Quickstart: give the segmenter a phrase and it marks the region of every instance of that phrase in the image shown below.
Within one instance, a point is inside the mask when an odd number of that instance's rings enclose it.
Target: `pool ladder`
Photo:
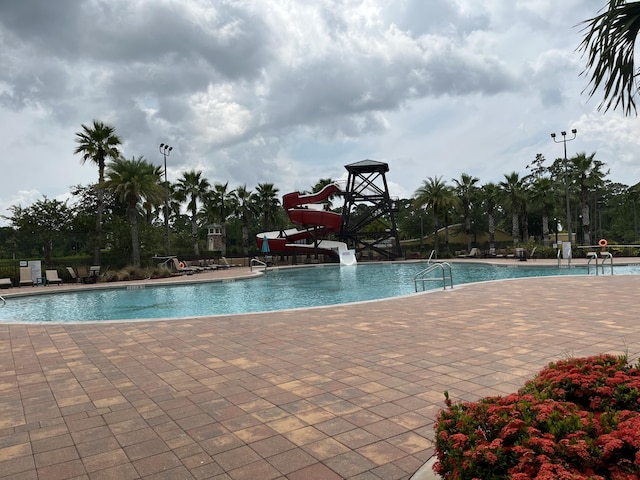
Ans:
[[[437,282],[442,281],[443,289],[447,290],[447,275],[449,282],[449,288],[453,288],[452,270],[450,264],[446,262],[433,262],[425,269],[417,273],[414,277],[414,287],[416,292],[418,292],[418,284],[422,283],[422,291],[424,291],[426,282]],[[427,277],[427,275],[434,272],[440,272],[442,276],[432,277]]]
[[[0,294],[0,301],[2,301],[2,304],[3,306],[6,305],[6,301]]]
[[[266,273],[267,268],[267,264],[255,258],[252,258],[250,262],[250,271],[253,271],[253,267],[256,266],[258,266],[263,267],[263,271],[265,271]]]
[[[611,271],[611,275],[613,275],[613,255],[609,252],[602,252],[601,251],[599,255],[598,252],[588,252],[587,255],[588,259],[587,268],[587,274],[590,274],[590,270],[591,262],[595,260],[595,275],[598,275],[598,259],[600,254],[602,256],[601,268],[601,272],[604,276],[605,263],[609,260]]]

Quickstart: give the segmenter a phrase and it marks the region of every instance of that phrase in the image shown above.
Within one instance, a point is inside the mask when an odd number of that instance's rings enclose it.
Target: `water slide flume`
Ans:
[[[340,214],[326,210],[327,200],[332,195],[342,193],[337,184],[333,183],[327,185],[317,193],[305,194],[294,192],[284,195],[283,200],[283,205],[292,223],[299,225],[304,229],[292,229],[259,233],[256,237],[256,242],[261,249],[265,238],[267,239],[270,251],[274,253],[291,254],[307,254],[311,251],[333,255],[338,257],[342,265],[356,265],[355,251],[348,249],[344,242],[325,240],[321,237],[340,232],[342,219]]]

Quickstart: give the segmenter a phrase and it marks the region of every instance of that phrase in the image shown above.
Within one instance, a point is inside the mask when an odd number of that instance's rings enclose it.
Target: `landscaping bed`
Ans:
[[[440,412],[436,425],[436,451],[438,459],[433,470],[445,479],[469,479],[554,480],[558,479],[627,480],[640,478],[640,371],[637,365],[630,365],[626,356],[600,355],[586,358],[573,358],[551,363],[516,393],[502,397],[488,397],[476,402],[452,403],[445,392],[447,407]]]

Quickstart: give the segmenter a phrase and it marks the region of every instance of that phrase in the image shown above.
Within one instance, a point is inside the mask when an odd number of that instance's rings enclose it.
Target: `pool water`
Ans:
[[[7,298],[4,307],[0,302],[0,322],[69,322],[173,318],[217,315],[304,308],[394,297],[415,293],[414,276],[426,267],[426,263],[387,263],[383,264],[361,264],[355,267],[326,266],[269,270],[265,275],[255,278],[231,281],[162,286],[132,285],[125,287]],[[452,263],[454,285],[500,279],[556,275],[586,274],[586,268],[528,267]],[[640,266],[614,268],[615,274],[640,274]],[[442,288],[441,282],[427,282],[426,289]]]

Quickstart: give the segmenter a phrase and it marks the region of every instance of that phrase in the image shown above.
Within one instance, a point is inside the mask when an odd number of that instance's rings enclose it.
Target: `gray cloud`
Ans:
[[[141,154],[158,163],[157,144],[169,141],[174,147],[169,173],[177,177],[183,170],[200,167],[210,172],[214,181],[230,180],[230,186],[270,181],[289,189],[306,182],[311,185],[326,172],[341,172],[343,163],[367,157],[398,161],[398,165],[421,165],[425,150],[433,157],[451,155],[452,128],[464,133],[470,157],[503,158],[495,172],[514,161],[514,150],[527,157],[536,154],[520,146],[531,144],[528,131],[546,130],[551,117],[565,128],[585,113],[580,61],[574,50],[581,36],[573,26],[601,9],[600,0],[552,2],[497,2],[479,5],[475,0],[400,0],[394,3],[380,0],[258,0],[250,2],[193,0],[25,0],[0,2],[0,116],[13,149],[0,153],[0,167],[6,168],[14,157],[33,164],[55,155],[69,164],[66,174],[47,179],[51,187],[42,192],[53,198],[75,183],[94,181],[94,173],[77,167],[80,161],[72,156],[75,132],[95,118],[114,124],[123,139],[127,157]],[[0,178],[0,210],[20,195],[11,192],[34,190],[30,174],[19,182]],[[436,174],[439,163],[433,161],[428,169],[403,175],[395,183],[411,194],[424,176]],[[495,149],[490,139],[503,129],[514,129],[512,148]],[[43,127],[55,132],[55,142],[40,133]],[[17,140],[38,137],[43,146]]]

